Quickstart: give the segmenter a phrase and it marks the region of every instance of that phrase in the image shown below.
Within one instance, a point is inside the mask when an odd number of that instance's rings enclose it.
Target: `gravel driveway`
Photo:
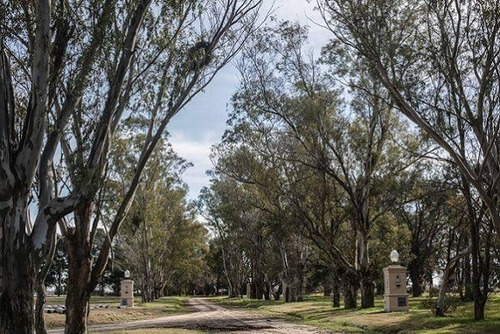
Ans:
[[[195,312],[191,313],[161,317],[152,319],[113,324],[90,326],[89,329],[92,332],[104,332],[114,330],[154,328],[174,328],[193,329],[205,331],[208,333],[220,333],[249,334],[253,333],[274,334],[326,334],[331,332],[310,326],[299,325],[279,319],[265,316],[253,311],[237,309],[229,309],[213,303],[209,300],[202,298],[192,298],[187,303]],[[51,334],[64,334],[64,329],[54,329],[47,332]]]

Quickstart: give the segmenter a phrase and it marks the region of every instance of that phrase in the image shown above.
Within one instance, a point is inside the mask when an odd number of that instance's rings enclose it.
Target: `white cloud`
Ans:
[[[203,132],[201,139],[198,138],[194,139],[185,132],[181,130],[175,130],[171,132],[170,141],[175,152],[177,152],[180,156],[193,164],[193,167],[189,168],[184,175],[183,179],[189,186],[189,192],[188,197],[191,199],[196,199],[202,187],[208,185],[208,178],[206,175],[206,171],[214,167],[213,166],[209,158],[211,146],[218,141],[219,134],[209,131]]]

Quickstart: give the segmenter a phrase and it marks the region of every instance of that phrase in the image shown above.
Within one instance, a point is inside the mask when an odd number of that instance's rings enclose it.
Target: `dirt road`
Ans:
[[[104,332],[114,330],[133,329],[156,328],[177,328],[201,330],[210,333],[223,333],[244,334],[256,333],[273,334],[325,334],[330,332],[318,329],[310,326],[298,325],[279,319],[267,317],[251,311],[229,309],[215,304],[206,299],[200,298],[194,298],[189,300],[189,305],[195,312],[186,314],[176,315],[146,320],[142,320],[124,323],[105,325],[90,326],[89,330],[92,332]],[[61,334],[65,332],[60,329],[47,331],[51,334]]]

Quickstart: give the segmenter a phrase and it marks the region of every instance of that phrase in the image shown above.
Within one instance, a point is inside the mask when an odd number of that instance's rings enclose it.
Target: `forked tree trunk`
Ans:
[[[231,296],[229,297],[240,297],[241,293],[241,289],[239,284],[235,284],[234,286],[233,284],[233,289],[232,293],[233,292]]]
[[[484,320],[485,314],[485,308],[486,300],[480,299],[482,298],[477,298],[474,302],[474,320]]]
[[[50,242],[49,236],[55,236],[55,226],[46,224],[47,229],[35,230],[28,236],[24,227],[28,225],[27,216],[27,200],[23,199],[18,193],[12,199],[13,205],[4,209],[0,209],[0,333],[27,333],[32,334],[35,328],[34,297],[36,282],[43,259],[49,254]],[[47,223],[44,221],[38,220],[38,223]]]

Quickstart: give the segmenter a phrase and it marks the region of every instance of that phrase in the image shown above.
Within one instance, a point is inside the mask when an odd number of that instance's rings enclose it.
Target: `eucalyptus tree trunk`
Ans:
[[[358,245],[357,249],[358,265],[359,266],[358,271],[360,279],[361,303],[361,308],[369,308],[374,307],[374,287],[373,270],[372,270],[368,255],[369,248],[368,247],[368,236],[364,233],[358,232],[358,239],[357,243]]]
[[[1,283],[0,290],[1,294],[0,299],[0,333],[7,333],[32,334],[34,329],[34,319],[33,315],[34,303],[34,299],[33,294],[37,270],[30,250],[26,247],[19,247],[19,245],[25,245],[29,244],[29,239],[24,230],[17,231],[4,228],[2,232],[2,236],[7,236],[7,240],[4,239],[1,260],[1,266],[2,272],[0,281]],[[16,210],[7,210],[11,211],[12,215],[3,216],[3,225],[15,224],[16,220],[22,218],[16,215]],[[22,199],[18,205],[24,207]]]
[[[36,334],[47,334],[47,331],[45,323],[44,312],[44,307],[46,300],[46,289],[43,280],[37,279],[36,286],[36,293],[35,318],[35,330]]]
[[[351,283],[352,282],[345,282],[344,285],[344,308],[347,309],[353,309],[357,308],[357,292],[356,285]]]
[[[335,308],[339,308],[340,306],[340,286],[339,282],[337,278],[334,278],[332,281],[332,306]]]
[[[19,193],[15,192],[6,203],[13,203],[0,208],[0,320],[0,333],[27,333],[32,334],[34,330],[34,295],[37,277],[43,261],[46,257],[50,243],[49,236],[54,236],[55,230],[55,224],[49,224],[43,213],[38,216],[35,226],[29,235],[26,230],[30,225],[28,218],[28,202],[26,197]],[[50,207],[47,212],[51,211]]]
[[[289,277],[284,279],[283,280],[283,299],[285,303],[295,302],[299,301],[300,297],[300,292],[301,288],[299,287],[300,285],[297,278],[295,277]]]
[[[262,270],[262,263],[258,263],[263,260],[262,259],[259,255],[257,259],[252,265],[252,280],[251,295],[251,299],[262,299],[264,294],[265,275],[264,274]]]
[[[447,265],[443,275],[441,285],[436,303],[436,307],[435,312],[436,316],[444,316],[447,307],[446,306],[446,294],[448,287],[448,283],[450,275],[450,271],[452,267],[452,264],[456,261],[452,260]]]
[[[194,2],[162,2],[167,7],[160,7],[167,12],[175,8],[175,15],[179,15],[172,26],[168,25],[166,29],[172,29],[172,36],[165,37],[167,45],[155,57],[152,63],[145,64],[138,60],[136,49],[139,38],[145,44],[141,47],[149,47],[150,40],[142,40],[141,30],[144,21],[148,14],[152,0],[139,0],[130,2],[135,7],[128,14],[117,52],[117,58],[101,113],[98,119],[86,161],[82,164],[73,165],[75,174],[86,176],[83,182],[79,179],[72,179],[72,187],[81,191],[79,210],[88,210],[76,225],[76,233],[72,235],[68,252],[75,255],[70,256],[68,294],[67,306],[66,333],[83,333],[85,329],[84,323],[91,293],[98,283],[99,278],[105,270],[113,240],[126,217],[142,177],[142,173],[156,146],[164,136],[164,132],[169,121],[198,93],[208,84],[218,71],[235,55],[239,48],[227,46],[226,37],[237,36],[236,45],[241,46],[245,38],[240,38],[251,31],[243,28],[253,27],[261,0],[257,1],[247,0],[215,1],[208,4],[209,12],[219,10],[223,13],[214,19],[211,32],[207,34],[208,41],[201,41],[195,44],[189,53],[183,48],[176,49],[177,38],[182,38],[183,31],[190,30],[186,25],[191,24],[191,14],[196,15]],[[137,159],[132,176],[127,184],[125,192],[117,208],[94,264],[92,262],[91,248],[97,226],[97,220],[91,221],[92,204],[88,208],[84,202],[94,198],[102,186],[107,160],[112,138],[127,107],[127,102],[137,79],[136,66],[143,74],[151,65],[162,69],[157,90],[152,90],[154,102],[150,109],[146,108],[151,117],[143,144]],[[98,33],[90,42],[103,41],[107,30],[112,26],[114,11],[118,8],[115,1],[105,0],[102,13],[97,23]],[[218,61],[211,64],[212,50],[218,50]],[[71,152],[66,148],[67,163],[71,164]],[[86,152],[86,144],[81,143],[81,147],[74,149]],[[238,281],[232,291],[239,293]],[[101,43],[91,50],[102,47]],[[250,20],[245,20],[246,15],[250,15]],[[213,66],[210,70],[205,68],[209,65]]]
[[[27,215],[26,200],[17,200],[18,210],[7,210],[10,214],[4,215],[5,211],[0,211],[2,226],[0,237],[9,236],[2,240],[0,267],[0,333],[34,333],[34,293],[40,264],[46,255],[43,244],[36,248],[40,241],[33,237],[39,237],[36,230],[29,237],[25,231]],[[55,231],[52,227],[47,232],[53,235]],[[16,225],[23,227],[17,231]]]
[[[142,235],[142,247],[144,248],[142,251],[143,273],[145,282],[143,292],[143,302],[149,302],[153,301],[154,297],[154,284],[152,270],[152,266],[150,252],[150,236],[148,232],[151,229],[149,229],[146,221],[145,220],[141,223],[143,224]]]
[[[266,278],[266,282],[264,284],[264,299],[267,300],[271,300],[271,284]]]
[[[482,274],[488,278],[488,273],[484,273],[484,268],[489,266],[484,259],[481,258],[479,229],[476,220],[470,219],[469,225],[471,236],[471,247],[472,269],[472,291],[474,302],[474,320],[483,320],[485,315],[485,306],[488,295],[488,281],[483,281],[484,286],[482,292],[481,289]],[[489,253],[489,244],[486,249],[486,253]],[[484,264],[480,263],[484,261]]]
[[[421,277],[420,273],[421,273],[419,262],[421,261],[417,259],[413,259],[408,266],[410,279],[412,282],[412,296],[415,297],[420,297],[423,293],[421,281]]]
[[[89,287],[89,282],[92,265],[92,246],[88,238],[83,237],[89,234],[87,222],[91,217],[92,211],[92,202],[87,202],[75,211],[75,228],[70,229],[66,234],[65,239],[68,257],[68,274],[67,287],[66,310],[65,334],[76,334],[85,333],[87,324],[88,308],[90,300],[90,295],[94,288]]]
[[[462,190],[467,201],[467,206],[469,218],[468,221],[470,237],[468,241],[470,242],[470,253],[465,253],[461,256],[466,256],[470,254],[471,264],[471,279],[470,286],[474,303],[474,320],[483,320],[485,315],[485,306],[488,298],[490,267],[490,260],[491,256],[490,252],[494,226],[487,225],[486,229],[490,229],[486,235],[484,242],[481,237],[481,224],[484,218],[484,210],[477,210],[472,201],[471,189],[464,176],[462,176]],[[484,253],[480,252],[483,247]]]
[[[469,253],[465,258],[463,262],[463,266],[464,288],[464,292],[463,301],[470,302],[468,301],[473,301],[474,297],[473,296],[472,286],[471,269],[471,258]]]
[[[36,334],[47,334],[44,313],[44,308],[46,301],[46,289],[44,283],[47,275],[50,269],[51,263],[56,250],[57,238],[54,234],[54,238],[51,239],[50,249],[45,262],[37,276],[35,289],[36,291],[35,319],[35,330]]]
[[[457,261],[462,258],[469,253],[470,253],[471,247],[474,248],[474,246],[469,244],[469,247],[453,257],[448,262],[443,273],[441,285],[436,303],[436,307],[435,312],[436,316],[444,316],[444,312],[446,311],[446,294],[448,287],[448,281]],[[484,304],[483,307],[484,310]],[[484,318],[484,312],[483,315]]]
[[[357,294],[359,287],[359,282],[360,282],[357,271],[351,269],[347,269],[349,270],[344,274],[342,278],[343,282],[344,302],[344,309],[352,309],[357,308]]]
[[[364,308],[370,308],[374,307],[374,282],[371,272],[370,274],[371,268],[366,268],[367,272],[364,272],[362,278],[360,282],[361,298],[361,307]]]
[[[4,39],[0,39],[0,333],[34,333],[34,292],[35,280],[46,251],[45,240],[52,230],[46,219],[51,210],[39,212],[33,226],[28,216],[28,200],[35,175],[39,166],[45,127],[45,115],[47,103],[50,39],[50,1],[42,0],[36,3],[31,23],[35,26],[32,46],[35,51],[31,58],[26,58],[32,60],[29,102],[25,104],[25,119],[19,119],[20,110],[16,109],[15,90],[13,84],[9,59],[5,48]],[[41,196],[47,194],[45,178],[40,184]],[[47,197],[40,200],[42,207],[50,202]],[[18,132],[17,121],[24,126],[21,133]]]

